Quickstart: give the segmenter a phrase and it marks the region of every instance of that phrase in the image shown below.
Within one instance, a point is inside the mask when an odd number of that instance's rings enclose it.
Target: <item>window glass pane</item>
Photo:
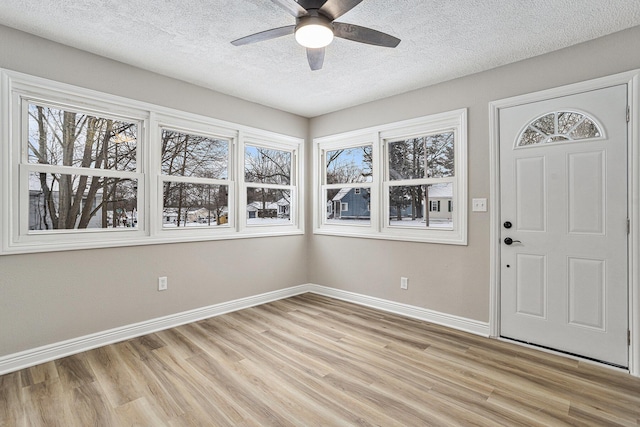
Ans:
[[[371,197],[369,188],[362,188],[346,187],[341,189],[330,189],[326,191],[326,223],[331,224],[335,224],[352,225],[356,224],[363,225],[370,225],[371,210],[370,201]]]
[[[372,145],[331,151],[326,152],[325,156],[326,166],[326,183],[329,184],[372,182],[373,177],[372,172]]]
[[[541,143],[547,136],[542,134],[538,131],[533,129],[534,128],[528,127],[523,133],[521,137],[520,141],[518,145],[521,146],[531,145]]]
[[[576,140],[600,137],[601,133],[599,129],[595,123],[586,117],[570,134],[571,138]]]
[[[29,176],[29,230],[81,229],[136,228],[138,224],[137,211],[137,180],[83,175],[42,173],[32,172]]]
[[[443,183],[439,184],[410,186],[391,186],[389,192],[389,226],[397,226],[423,228],[438,228],[451,229],[453,225],[453,211],[455,207],[453,203],[453,183]]]
[[[425,140],[423,136],[420,138],[415,138],[399,141],[390,142],[388,147],[389,155],[389,176],[390,180],[395,180],[424,178],[425,170]]]
[[[28,162],[33,163],[103,169],[111,169],[121,171],[136,171],[137,139],[137,128],[136,124],[93,116],[55,108],[29,104],[28,111],[29,121],[28,125],[29,133]]]
[[[291,191],[289,190],[258,188],[247,188],[247,225],[267,225],[290,224],[291,208]]]
[[[565,134],[571,131],[584,117],[582,114],[574,112],[569,112],[568,111],[555,113],[557,114],[558,127],[557,132],[559,134]]]
[[[166,175],[220,179],[228,179],[229,141],[163,129],[162,134],[162,161],[161,165],[162,173]]]
[[[245,182],[273,184],[289,185],[291,181],[292,152],[252,146],[247,145],[245,148]]]
[[[454,177],[454,142],[455,134],[452,132],[446,132],[425,137],[426,149],[427,171],[427,178]]]
[[[190,183],[163,182],[163,205],[162,220],[163,228],[190,227],[208,227],[224,225],[228,223],[228,186],[224,185],[196,184]]]
[[[543,116],[538,119],[531,124],[531,126],[536,128],[540,130],[543,134],[551,135],[555,133],[555,114],[551,113]]]
[[[454,132],[447,132],[415,138],[389,142],[388,149],[389,180],[394,180],[449,177],[454,176]]]

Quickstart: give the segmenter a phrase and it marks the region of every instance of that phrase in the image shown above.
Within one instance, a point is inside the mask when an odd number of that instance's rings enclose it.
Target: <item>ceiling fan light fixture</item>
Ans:
[[[300,19],[295,31],[295,37],[297,42],[304,47],[309,48],[321,48],[329,45],[332,41],[334,37],[333,30],[331,26],[331,22],[318,16],[311,16]]]
[[[294,34],[296,41],[306,49],[306,54],[310,69],[313,71],[322,69],[326,51],[325,47],[332,43],[334,37],[361,43],[392,48],[396,47],[401,40],[388,34],[367,27],[335,21],[340,17],[362,2],[364,0],[270,0],[284,9],[297,19],[295,25],[288,25],[259,32],[231,41],[234,46],[240,46],[273,39]]]

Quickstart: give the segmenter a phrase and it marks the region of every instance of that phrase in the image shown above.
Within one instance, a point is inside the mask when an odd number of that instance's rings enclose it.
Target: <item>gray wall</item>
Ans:
[[[307,236],[265,238],[4,256],[0,257],[0,356],[153,318],[309,282],[409,304],[487,322],[489,302],[489,214],[469,213],[469,245],[465,247],[311,235],[311,199],[307,197]],[[174,80],[0,26],[0,67],[233,122],[300,137],[321,136],[460,108],[469,107],[469,198],[489,196],[489,139],[488,105],[490,101],[629,70],[640,67],[640,27],[526,61],[309,120]],[[169,276],[169,291],[156,292],[157,276]],[[410,277],[409,291],[399,290],[400,275]],[[310,141],[307,146],[307,168],[310,172]],[[307,173],[307,194],[311,194],[310,177]]]
[[[4,256],[0,256],[0,356],[125,325],[231,300],[302,284],[307,282],[306,239],[303,235],[284,237],[234,240]],[[308,119],[241,100],[132,67],[0,26],[0,67],[212,117],[303,138],[308,136]],[[169,290],[157,292],[157,276],[169,276]]]
[[[469,206],[472,198],[489,198],[489,121],[488,102],[496,100],[640,68],[640,26],[566,49],[492,70],[315,118],[311,122],[311,134],[314,138],[366,127],[467,107],[468,111],[469,183]],[[314,235],[310,240],[309,255],[313,261],[309,267],[309,282],[408,304],[481,321],[489,321],[489,213],[469,212],[469,243],[466,247]],[[409,277],[409,290],[400,290],[400,276]],[[368,269],[356,268],[367,265]]]

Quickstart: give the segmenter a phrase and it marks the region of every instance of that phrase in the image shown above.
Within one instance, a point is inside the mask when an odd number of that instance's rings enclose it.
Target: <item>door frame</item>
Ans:
[[[604,88],[615,85],[628,84],[629,113],[627,151],[628,167],[628,217],[630,221],[630,230],[628,242],[628,284],[629,294],[628,298],[629,326],[631,341],[629,348],[629,373],[640,378],[640,69],[618,74],[523,95],[493,101],[489,103],[490,159],[490,183],[489,206],[493,206],[490,212],[490,302],[489,325],[490,337],[500,338],[500,270],[501,263],[500,254],[501,244],[500,211],[500,132],[499,113],[501,109]]]

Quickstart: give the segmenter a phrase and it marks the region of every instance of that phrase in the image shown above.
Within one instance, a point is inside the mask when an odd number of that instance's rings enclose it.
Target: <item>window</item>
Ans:
[[[143,237],[148,227],[145,203],[145,180],[141,165],[144,140],[141,130],[148,115],[143,111],[133,108],[117,107],[107,102],[102,107],[78,98],[54,96],[43,88],[36,93],[17,86],[13,90],[1,93],[9,107],[2,112],[3,132],[2,138],[3,184],[1,193],[2,207],[2,253],[9,252],[9,248],[28,247],[41,251],[56,248],[61,244],[71,248],[83,246],[98,239],[105,245],[113,245],[121,241]]]
[[[540,144],[556,143],[561,142],[568,142],[601,137],[604,135],[601,127],[596,120],[583,113],[572,111],[559,111],[545,114],[535,119],[523,130],[518,138],[517,146],[522,147]]]
[[[451,198],[453,189],[455,158],[455,130],[446,131],[398,140],[386,141],[389,185],[388,189],[389,199],[389,227],[422,227],[453,228],[452,218],[430,214],[440,212],[440,204],[443,199]],[[424,206],[429,206],[429,211],[425,212]]]
[[[291,180],[292,152],[248,145],[245,148],[245,180],[246,184],[247,226],[262,225],[288,224],[290,220],[290,214],[291,190],[290,186]],[[249,212],[254,213],[249,216]]]
[[[260,139],[248,138],[244,144],[243,168],[244,184],[242,192],[244,211],[242,218],[242,226],[248,229],[252,229],[257,231],[270,229],[275,232],[297,225],[300,213],[298,192],[300,171],[298,161],[300,147],[299,143],[288,143],[284,141],[270,141],[264,138]]]
[[[364,145],[339,145],[334,148],[329,148],[322,153],[324,174],[323,178],[324,184],[322,190],[324,195],[323,200],[327,208],[324,220],[327,224],[341,225],[371,226],[371,216],[369,204],[371,189],[370,185],[373,181],[372,162],[372,144]]]
[[[0,69],[3,105],[8,106],[0,111],[1,178],[0,183],[2,254],[132,245],[225,238],[302,233],[299,188],[300,159],[303,140],[79,88]],[[275,225],[257,229],[252,225]]]
[[[162,187],[162,229],[179,229],[211,227],[229,227],[229,215],[233,213],[228,204],[230,187],[228,179],[230,139],[212,135],[202,135],[162,127],[160,136],[161,148],[160,170],[161,174],[160,179]]]
[[[28,234],[35,234],[58,230],[76,230],[137,228],[138,196],[138,183],[140,176],[137,172],[137,123],[133,120],[126,121],[79,112],[66,107],[55,107],[29,100],[25,105],[28,116],[28,131],[25,142],[27,158],[22,167],[25,172],[22,176],[23,197],[28,199]]]
[[[315,210],[314,231],[321,234],[420,241],[439,243],[466,244],[466,109],[450,112],[318,139],[314,142],[318,205]],[[348,210],[343,209],[343,203],[348,204]]]

